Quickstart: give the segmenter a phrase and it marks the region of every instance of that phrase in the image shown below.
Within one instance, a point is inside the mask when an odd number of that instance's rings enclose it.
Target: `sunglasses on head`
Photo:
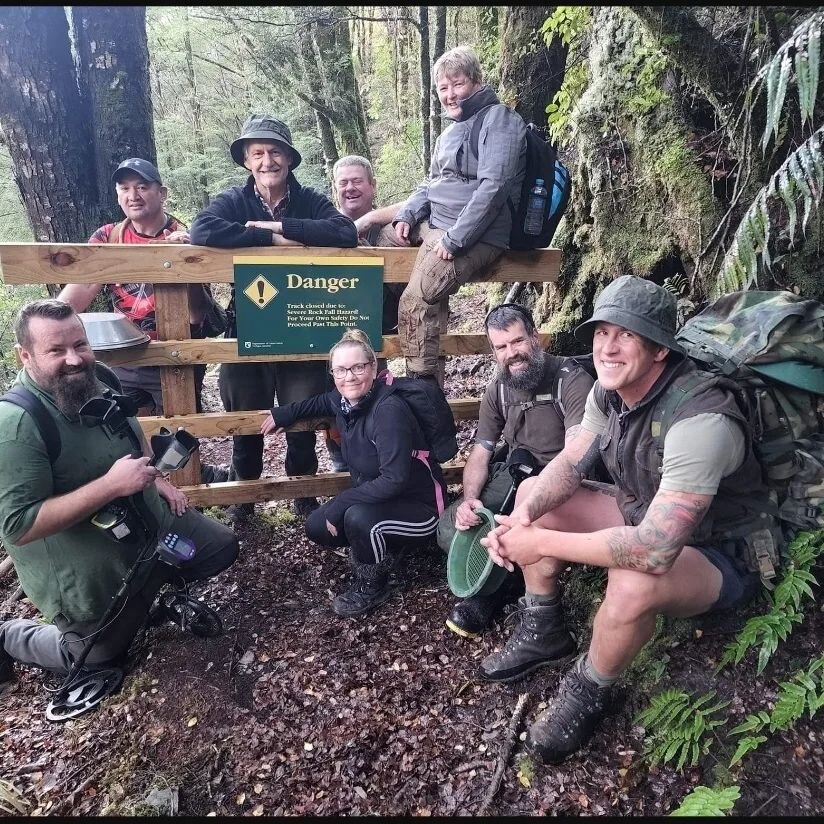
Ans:
[[[522,305],[515,303],[504,303],[492,308],[485,317],[484,322],[484,328],[488,329],[490,319],[499,311],[505,309],[511,309],[520,317],[527,331],[535,330],[534,321],[530,311]]]

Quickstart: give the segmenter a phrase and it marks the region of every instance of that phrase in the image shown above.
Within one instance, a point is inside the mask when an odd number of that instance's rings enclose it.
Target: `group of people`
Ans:
[[[481,635],[504,604],[517,598],[517,623],[503,647],[481,661],[479,676],[504,683],[577,659],[562,679],[554,701],[529,729],[528,746],[547,762],[558,763],[587,742],[608,709],[612,687],[652,635],[657,615],[690,616],[740,605],[757,590],[758,576],[747,567],[745,547],[753,532],[779,542],[750,443],[748,424],[725,381],[707,376],[706,389],[681,406],[660,450],[650,431],[658,403],[667,390],[693,378],[695,369],[675,339],[676,305],[670,292],[643,278],[621,275],[600,292],[591,318],[576,329],[576,337],[592,345],[595,379],[582,360],[544,352],[531,313],[518,303],[495,306],[483,322],[497,370],[482,399],[476,433],[463,473],[463,496],[447,508],[444,478],[412,409],[400,396],[364,333],[350,329],[332,349],[327,363],[223,364],[218,383],[227,411],[272,408],[257,436],[235,437],[229,478],[259,478],[265,435],[286,432],[286,473],[311,474],[317,470],[314,434],[286,431],[300,417],[334,417],[339,442],[332,447],[336,468],[348,468],[352,486],[327,502],[298,499],[309,539],[326,547],[349,547],[352,573],[349,588],[335,597],[331,609],[342,618],[362,615],[390,598],[389,554],[433,539],[447,552],[455,532],[476,528],[481,505],[498,512],[511,486],[509,466],[527,455],[537,472],[519,485],[512,514],[498,514],[498,524],[483,541],[493,561],[511,572],[495,595],[470,597],[453,605],[446,626],[463,637]],[[149,284],[66,287],[57,300],[39,300],[20,309],[15,331],[22,368],[16,381],[38,396],[61,433],[63,448],[53,461],[30,414],[18,406],[0,402],[0,454],[15,471],[0,473],[0,534],[26,593],[50,624],[15,618],[0,625],[0,691],[14,680],[13,661],[65,673],[138,551],[94,524],[94,515],[110,503],[141,494],[162,528],[190,537],[197,552],[176,568],[158,564],[133,586],[125,607],[100,631],[86,665],[95,666],[122,660],[164,583],[200,581],[230,567],[239,552],[234,530],[190,508],[185,497],[144,457],[79,416],[83,404],[104,392],[79,312],[105,287],[114,307],[153,328],[154,303]],[[495,261],[506,248],[512,216],[506,200],[517,197],[523,173],[525,126],[483,83],[477,60],[467,48],[445,53],[434,66],[435,84],[446,114],[456,122],[436,142],[429,178],[405,203],[374,209],[375,179],[367,159],[344,157],[333,168],[338,206],[294,177],[301,160],[285,124],[271,116],[251,116],[231,146],[231,157],[251,173],[246,184],[220,193],[195,219],[189,232],[162,208],[167,194],[156,168],[143,159],[127,159],[113,175],[125,221],[98,229],[92,242],[184,242],[223,247],[283,245],[341,246],[421,243],[410,282],[401,295],[387,290],[384,306],[395,306],[409,376],[435,381],[438,345],[437,304]],[[564,623],[558,577],[571,562],[608,568],[606,589],[585,651]],[[156,372],[118,371],[123,393],[144,410],[160,407]],[[200,287],[189,288],[192,331],[202,324],[211,295]],[[489,107],[474,154],[469,139],[473,116]],[[235,334],[234,293],[228,306],[229,336]],[[385,311],[384,330],[397,322],[392,311]],[[601,468],[612,484],[591,482]]]

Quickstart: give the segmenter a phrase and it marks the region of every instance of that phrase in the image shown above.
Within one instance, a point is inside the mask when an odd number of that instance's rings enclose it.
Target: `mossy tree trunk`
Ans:
[[[555,8],[545,6],[518,6],[503,8],[503,19],[500,24],[501,34],[501,73],[500,94],[502,102],[512,106],[528,122],[532,122],[542,128],[546,126],[546,107],[563,83],[566,60],[566,48],[557,37],[548,47],[541,33],[541,26]]]

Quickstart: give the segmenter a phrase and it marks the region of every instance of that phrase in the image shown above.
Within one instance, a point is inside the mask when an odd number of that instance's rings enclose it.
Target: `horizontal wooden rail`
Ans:
[[[193,366],[197,364],[325,360],[327,354],[239,356],[235,339],[188,340],[187,283],[234,283],[233,257],[366,257],[384,260],[384,282],[409,282],[418,248],[372,248],[264,247],[226,249],[176,244],[112,245],[29,243],[0,243],[0,273],[5,284],[45,284],[146,282],[156,285],[158,339],[143,347],[98,353],[101,360],[116,366],[160,366],[165,415],[138,419],[146,435],[154,434],[163,426],[174,430],[181,425],[198,438],[257,434],[268,410],[241,412],[195,414]],[[187,466],[173,476],[197,506],[288,499],[309,495],[334,495],[348,484],[348,473],[328,473],[323,475],[199,485],[199,457],[196,451]],[[508,252],[478,280],[496,282],[557,282],[560,266],[560,252],[557,248]],[[488,344],[484,334],[447,334],[442,327],[440,355],[487,354]],[[477,419],[480,403],[478,399],[458,399],[449,402],[456,420]],[[397,335],[384,336],[381,354],[389,359],[401,355]],[[318,420],[297,423],[295,430],[313,430],[332,421]],[[449,482],[460,481],[462,467],[445,468]],[[544,345],[551,343],[550,335],[541,335]]]
[[[142,347],[96,352],[97,358],[112,366],[181,366],[210,363],[229,363],[326,360],[328,353],[248,356],[238,354],[236,339],[210,339],[206,340],[175,340],[153,341]],[[489,354],[489,345],[485,334],[466,334],[452,333],[441,336],[440,354],[445,356]],[[401,355],[398,335],[383,336],[383,348],[378,352],[383,358],[395,358]],[[539,336],[545,349],[552,342],[552,335],[544,333]]]
[[[350,474],[330,472],[311,476],[286,476],[244,481],[238,481],[181,487],[192,505],[197,507],[222,506],[238,503],[278,500],[290,500],[298,497],[319,496],[333,496],[349,487]],[[464,463],[442,465],[442,470],[447,484],[461,483]]]
[[[259,434],[261,425],[270,410],[256,410],[237,412],[223,412],[162,416],[149,416],[137,418],[145,435],[150,436],[157,433],[162,426],[174,431],[179,427],[183,427],[195,437],[217,437]],[[480,406],[480,400],[472,398],[449,400],[450,407],[456,420],[477,420]],[[288,428],[288,431],[310,431],[327,427],[335,420],[331,418],[313,418],[300,421]]]
[[[149,244],[135,245],[85,244],[1,243],[0,248],[0,266],[4,282],[8,284],[96,283],[148,282],[155,283],[232,283],[234,278],[232,259],[236,256],[301,257],[365,257],[384,258],[384,282],[408,282],[418,248],[382,248],[256,247],[237,249],[219,249],[181,244]],[[509,251],[478,280],[500,282],[528,281],[533,282],[556,281],[560,268],[560,250],[550,248],[527,251]]]

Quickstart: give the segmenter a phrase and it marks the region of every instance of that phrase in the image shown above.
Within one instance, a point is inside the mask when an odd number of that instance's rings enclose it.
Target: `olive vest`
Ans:
[[[704,413],[720,413],[740,422],[746,433],[746,454],[741,466],[722,480],[707,512],[686,545],[712,545],[728,554],[752,571],[760,571],[755,560],[748,560],[747,546],[756,542],[771,541],[773,551],[779,534],[767,488],[763,481],[761,468],[752,451],[750,427],[737,398],[741,393],[735,382],[706,373],[705,388],[678,406],[672,423]],[[617,484],[617,502],[627,524],[637,526],[643,519],[661,481],[663,450],[656,439],[655,427],[660,425],[662,405],[669,402],[698,370],[690,360],[684,359],[668,365],[645,398],[630,410],[625,409],[617,392],[604,390],[599,383],[595,383],[595,401],[609,419],[600,439],[600,450],[604,462]]]

